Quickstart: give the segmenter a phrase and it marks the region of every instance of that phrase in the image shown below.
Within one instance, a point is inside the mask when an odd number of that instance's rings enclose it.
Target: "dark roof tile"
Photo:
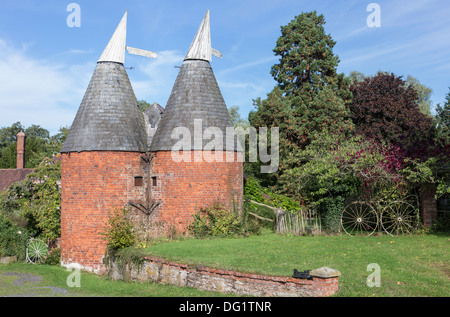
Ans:
[[[202,134],[207,127],[218,127],[223,133],[223,149],[226,150],[226,137],[225,133],[227,127],[233,127],[231,119],[224,100],[209,62],[204,60],[185,60],[182,65],[161,119],[151,144],[151,151],[170,151],[179,140],[171,138],[172,132],[176,127],[184,127],[188,128],[191,134],[190,150],[200,150],[212,140],[204,138],[202,148],[194,148],[194,120],[198,119],[202,119]],[[230,150],[238,150],[237,143]]]
[[[139,108],[138,103],[124,66],[120,63],[108,62],[99,62],[95,70],[65,142],[61,152],[103,151],[120,151],[143,152],[148,151],[147,135],[143,115]]]

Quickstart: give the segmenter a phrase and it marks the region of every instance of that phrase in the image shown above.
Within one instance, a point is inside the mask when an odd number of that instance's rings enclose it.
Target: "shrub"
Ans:
[[[104,229],[101,233],[104,237],[107,242],[109,247],[113,249],[119,249],[126,248],[132,246],[135,242],[134,225],[130,217],[130,210],[124,208],[114,210],[112,215],[108,219],[107,223]]]
[[[242,223],[237,214],[227,209],[219,203],[215,203],[210,208],[201,208],[197,213],[193,215],[194,221],[188,226],[188,230],[197,238],[204,238],[209,236],[216,237],[231,237],[243,233]]]
[[[319,207],[319,210],[322,215],[323,221],[324,226],[327,228],[330,233],[336,233],[340,232],[340,221],[342,213],[344,209],[344,203],[345,199],[341,196],[336,197],[330,197],[327,199],[325,199]]]
[[[318,209],[324,224],[330,231],[335,232],[339,227],[339,215],[343,210],[346,200],[356,196],[358,199],[388,202],[404,198],[408,195],[413,194],[415,185],[426,180],[431,180],[431,171],[427,163],[408,161],[399,147],[366,140],[361,136],[348,137],[324,132],[320,135],[304,150],[298,153],[295,158],[297,166],[283,175],[280,180],[288,194],[294,197],[302,197],[307,205]]]
[[[438,213],[436,221],[434,224],[432,229],[437,232],[444,232],[449,233],[450,231],[450,214],[448,213]]]
[[[19,261],[25,260],[26,255],[26,251],[27,241],[29,236],[28,231],[15,225],[11,221],[0,214],[0,257],[17,256]]]
[[[300,203],[291,198],[290,197],[273,192],[269,189],[264,187],[253,177],[248,177],[245,183],[244,190],[244,195],[249,199],[261,203],[274,207],[283,209],[290,212],[295,212],[300,210]]]
[[[58,161],[54,162],[49,159],[45,159],[32,173],[27,176],[26,180],[14,184],[9,188],[7,192],[0,197],[0,208],[7,214],[18,221],[22,222],[26,222],[25,226],[31,235],[41,238],[46,241],[52,241],[60,237],[61,230],[60,223],[60,218],[61,192],[59,186],[61,175],[61,163]]]
[[[60,248],[56,248],[54,249],[49,251],[49,253],[45,260],[45,264],[52,265],[60,265],[60,254],[61,256]]]

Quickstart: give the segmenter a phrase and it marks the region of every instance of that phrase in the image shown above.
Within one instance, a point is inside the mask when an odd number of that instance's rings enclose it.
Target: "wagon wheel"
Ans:
[[[411,233],[415,226],[415,210],[414,206],[408,203],[401,201],[397,201],[392,203],[385,207],[382,213],[381,218],[381,223],[384,231],[390,235],[394,235]]]
[[[358,236],[362,235],[369,236],[373,234],[378,226],[378,216],[376,211],[373,206],[366,202],[353,202],[344,209],[341,218],[341,225],[343,230],[349,235]]]
[[[27,262],[34,263],[38,263],[40,262],[47,256],[48,252],[48,246],[41,240],[31,238],[28,243],[26,251],[26,254]]]

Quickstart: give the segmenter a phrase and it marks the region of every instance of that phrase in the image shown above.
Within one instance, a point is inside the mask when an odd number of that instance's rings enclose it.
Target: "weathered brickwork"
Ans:
[[[144,186],[135,187],[134,176],[144,176],[144,165],[140,157],[141,153],[131,152],[73,152],[62,154],[61,233],[61,261],[62,265],[78,264],[89,271],[102,272],[104,268],[102,259],[105,253],[106,243],[100,234],[108,217],[115,208],[124,207],[129,202],[141,202],[145,201]]]
[[[425,227],[430,228],[435,222],[437,218],[437,202],[435,198],[436,192],[436,188],[434,184],[423,184],[420,189],[420,205],[422,214],[423,224]]]
[[[243,189],[243,165],[240,158],[241,153],[235,152],[227,153],[233,158],[233,162],[226,162],[226,152],[220,152],[216,153],[196,151],[185,152],[190,162],[175,162],[170,151],[155,152],[152,177],[156,177],[156,186],[152,186],[152,200],[162,202],[155,214],[159,221],[174,226],[179,233],[185,232],[188,225],[193,220],[192,215],[202,207],[208,207],[217,202],[221,203],[227,207],[241,210]],[[223,156],[222,162],[215,161],[214,155]],[[201,162],[196,162],[195,156],[202,155]]]

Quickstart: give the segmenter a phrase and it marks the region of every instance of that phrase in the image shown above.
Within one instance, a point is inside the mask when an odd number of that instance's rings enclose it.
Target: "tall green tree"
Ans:
[[[260,98],[254,100],[255,110],[250,113],[249,120],[253,127],[278,127],[280,135],[280,173],[299,163],[290,159],[292,154],[305,148],[317,134],[325,129],[332,133],[340,133],[349,131],[353,129],[348,106],[351,101],[351,93],[348,88],[349,80],[342,74],[337,73],[339,58],[332,52],[335,42],[330,35],[324,31],[325,18],[315,11],[298,15],[287,25],[281,27],[281,35],[278,39],[273,53],[280,57],[279,62],[272,67],[271,74],[278,84],[267,96],[264,100]]]
[[[17,147],[17,134],[22,131],[24,131],[27,137],[26,141],[25,156],[25,168],[34,168],[40,164],[45,157],[52,157],[59,153],[66,137],[69,131],[69,127],[61,127],[58,133],[52,136],[51,137],[48,130],[38,125],[32,125],[26,129],[20,122],[16,122],[9,127],[0,128],[0,168],[8,169],[16,167]]]
[[[17,140],[16,137],[18,133],[24,131],[25,129],[23,125],[19,122],[17,122],[8,127],[6,127],[0,128],[0,150],[1,150],[13,143]]]
[[[42,139],[34,137],[26,139],[25,154],[25,168],[33,168],[37,166],[48,153],[48,144]],[[5,169],[9,169],[16,168],[17,158],[17,140],[4,148],[1,152],[0,161],[0,168]]]
[[[339,92],[340,97],[347,99],[352,98],[346,89],[338,91],[338,88],[342,88],[342,81],[345,76],[337,74],[337,67],[340,59],[333,53],[333,49],[336,43],[329,34],[326,34],[324,29],[325,19],[323,15],[318,15],[316,11],[303,13],[296,17],[286,26],[281,26],[281,35],[278,39],[273,52],[280,57],[279,63],[272,67],[271,74],[278,83],[285,96],[298,96],[302,102],[311,102],[325,86],[331,87],[334,91]]]
[[[356,71],[351,71],[348,77],[350,81],[350,84],[355,84],[364,81],[366,77],[363,73]]]
[[[433,91],[432,89],[426,86],[419,82],[419,80],[414,77],[410,75],[408,75],[405,82],[405,86],[407,87],[411,87],[416,91],[417,95],[417,101],[420,111],[424,114],[428,116],[431,116],[431,110],[432,102],[431,98]]]
[[[437,129],[437,133],[438,143],[441,147],[438,154],[438,159],[439,169],[437,173],[441,180],[438,186],[438,194],[450,196],[450,87],[449,92],[446,97],[446,102],[442,106],[437,104],[436,113]]]
[[[438,132],[438,136],[446,141],[447,144],[450,144],[450,90],[446,97],[446,101],[443,106],[439,105],[437,105],[436,110],[436,116],[438,127],[437,125]]]
[[[235,105],[233,106],[231,106],[228,110],[230,117],[235,128],[238,127],[247,128],[249,125],[249,121],[243,118],[242,118],[239,112],[240,111],[240,107]]]

